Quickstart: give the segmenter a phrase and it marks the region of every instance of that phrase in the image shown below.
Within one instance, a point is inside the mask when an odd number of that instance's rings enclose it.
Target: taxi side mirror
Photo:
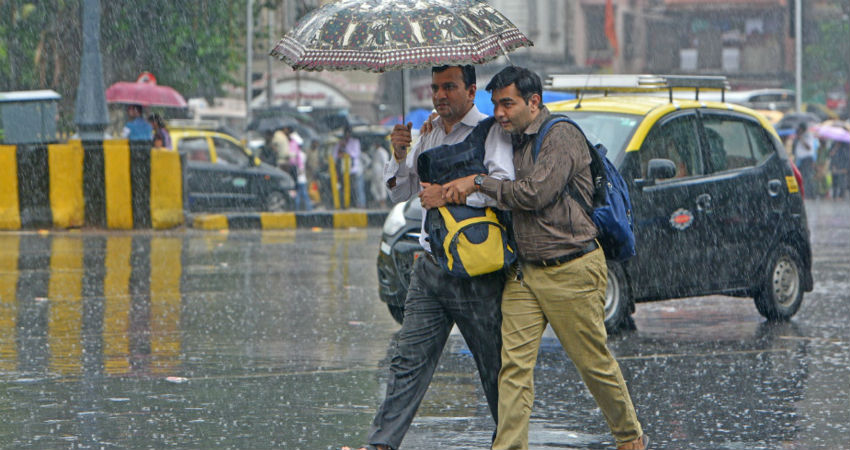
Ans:
[[[672,178],[676,176],[676,166],[674,162],[668,159],[652,159],[648,162],[647,171],[647,178],[651,180]]]
[[[675,163],[668,159],[652,159],[647,163],[646,177],[636,179],[634,180],[636,188],[643,188],[655,185],[656,180],[661,179],[673,178],[676,174],[676,168]]]

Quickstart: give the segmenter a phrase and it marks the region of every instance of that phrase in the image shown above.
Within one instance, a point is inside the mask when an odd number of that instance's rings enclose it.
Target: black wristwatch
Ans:
[[[481,174],[479,174],[475,176],[473,180],[475,186],[476,186],[480,189],[481,186],[485,177],[485,175]]]

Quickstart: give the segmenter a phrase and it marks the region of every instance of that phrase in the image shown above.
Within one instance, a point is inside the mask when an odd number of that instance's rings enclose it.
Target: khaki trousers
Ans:
[[[534,399],[533,373],[543,332],[547,324],[551,325],[567,354],[573,362],[606,419],[618,445],[638,438],[643,434],[618,364],[608,349],[606,343],[607,335],[604,325],[604,298],[607,282],[607,270],[602,250],[598,249],[584,256],[557,266],[541,267],[526,264],[513,267],[509,273],[502,300],[502,366],[499,377],[498,429],[492,449],[528,449],[528,425]],[[522,271],[522,280],[516,280],[517,270]]]

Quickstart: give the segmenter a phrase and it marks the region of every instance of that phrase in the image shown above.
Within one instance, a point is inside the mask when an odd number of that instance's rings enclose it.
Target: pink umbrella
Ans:
[[[837,126],[823,125],[821,126],[816,126],[815,128],[818,138],[835,141],[850,143],[850,131],[844,128]]]
[[[137,78],[136,82],[117,82],[110,86],[106,91],[106,99],[108,103],[136,104],[144,106],[155,106],[176,107],[180,108],[187,107],[187,103],[181,94],[170,87],[157,85],[155,76],[148,72],[144,72]]]

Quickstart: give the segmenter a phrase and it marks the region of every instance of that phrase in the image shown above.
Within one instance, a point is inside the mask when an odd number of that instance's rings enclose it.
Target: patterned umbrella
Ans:
[[[297,70],[359,70],[376,72],[444,65],[482,64],[519,47],[534,45],[508,19],[482,0],[339,0],[325,5],[301,19],[290,32],[281,39],[271,52]]]

